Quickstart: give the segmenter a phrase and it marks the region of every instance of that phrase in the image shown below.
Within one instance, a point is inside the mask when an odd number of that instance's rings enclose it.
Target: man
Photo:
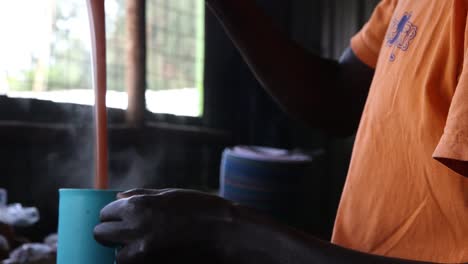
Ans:
[[[285,110],[297,117],[335,133],[352,133],[360,123],[348,176],[336,221],[332,244],[325,243],[262,218],[246,209],[216,197],[185,190],[137,190],[122,194],[122,199],[111,204],[102,210],[102,223],[95,228],[95,236],[100,242],[123,246],[118,255],[118,263],[162,263],[166,262],[251,263],[413,263],[409,260],[457,263],[468,262],[468,178],[468,84],[468,29],[467,20],[468,0],[382,0],[369,21],[355,37],[339,62],[323,59],[309,54],[280,34],[265,15],[249,0],[207,0],[207,4],[219,19],[260,82]]]

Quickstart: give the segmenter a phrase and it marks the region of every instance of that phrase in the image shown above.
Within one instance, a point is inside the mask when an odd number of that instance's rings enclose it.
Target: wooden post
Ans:
[[[146,0],[131,0],[126,2],[126,13],[127,21],[126,32],[127,36],[126,47],[126,69],[125,76],[128,99],[128,107],[126,117],[127,124],[134,127],[141,127],[144,123],[144,117],[146,109],[145,99],[146,81],[146,9]]]

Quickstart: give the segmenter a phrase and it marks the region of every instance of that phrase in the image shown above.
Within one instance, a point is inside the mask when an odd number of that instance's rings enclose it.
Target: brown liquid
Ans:
[[[108,175],[108,151],[107,128],[106,95],[106,50],[105,27],[105,17],[104,0],[87,0],[88,6],[91,29],[93,72],[93,85],[95,93],[95,137],[96,141],[95,166],[95,189],[107,189],[109,184]]]

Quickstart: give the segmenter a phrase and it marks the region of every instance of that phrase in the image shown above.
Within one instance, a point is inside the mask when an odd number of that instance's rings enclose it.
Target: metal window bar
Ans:
[[[148,50],[148,67],[147,71],[148,81],[148,88],[151,90],[161,90],[191,88],[198,88],[201,82],[200,77],[200,70],[203,60],[203,52],[196,51],[199,47],[204,45],[204,40],[203,31],[198,28],[200,24],[199,21],[204,19],[204,14],[202,9],[204,4],[203,0],[155,0],[147,2],[147,28]]]

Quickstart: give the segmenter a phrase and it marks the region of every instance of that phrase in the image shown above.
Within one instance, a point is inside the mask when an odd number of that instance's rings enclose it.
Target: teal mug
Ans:
[[[115,264],[115,249],[102,246],[95,241],[93,234],[93,229],[99,222],[99,214],[102,208],[115,200],[118,191],[110,190],[71,189],[70,189],[59,189],[59,216],[57,264]]]

